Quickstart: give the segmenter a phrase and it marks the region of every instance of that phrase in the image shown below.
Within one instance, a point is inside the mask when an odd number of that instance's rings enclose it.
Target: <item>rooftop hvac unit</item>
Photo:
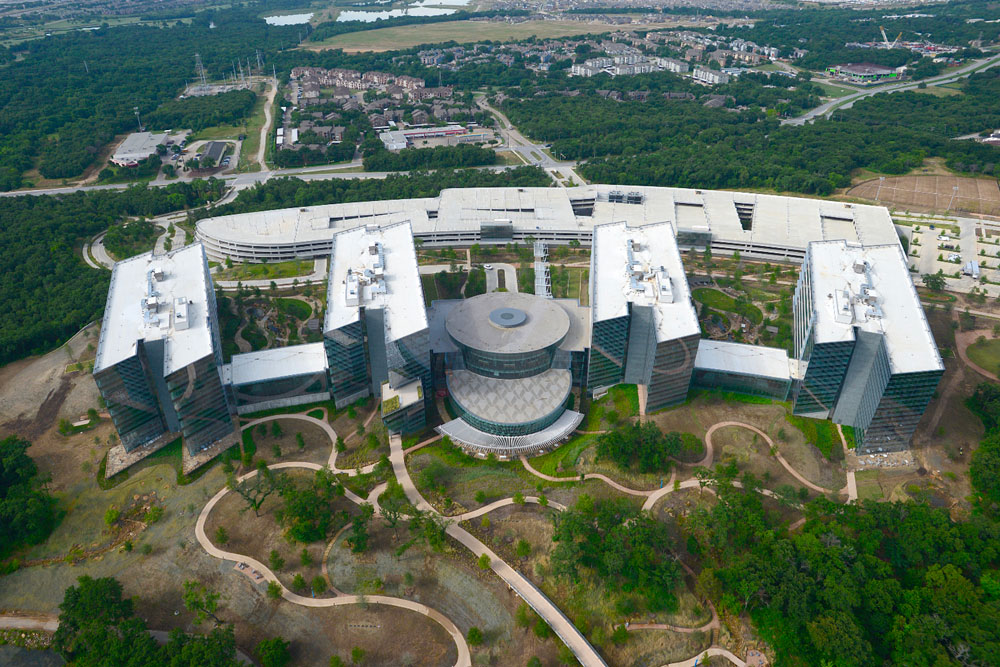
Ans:
[[[180,331],[185,330],[189,328],[189,309],[190,303],[185,297],[180,297],[175,300],[174,311],[174,329]]]
[[[624,200],[624,194],[620,191],[611,191],[608,196],[608,201],[612,203],[622,203]]]
[[[360,285],[356,274],[354,274],[349,268],[345,283],[345,303],[349,306],[356,306],[360,305]]]

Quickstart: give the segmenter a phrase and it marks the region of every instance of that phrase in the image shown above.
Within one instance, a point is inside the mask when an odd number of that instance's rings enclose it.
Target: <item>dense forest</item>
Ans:
[[[410,198],[436,197],[442,189],[465,187],[542,187],[550,185],[551,181],[544,171],[535,167],[520,167],[515,169],[498,172],[486,170],[469,170],[418,172],[408,174],[390,175],[384,179],[337,179],[306,181],[293,178],[275,178],[241,192],[233,202],[216,207],[210,211],[200,210],[192,215],[196,218],[290,207],[308,206],[333,203]]]
[[[779,513],[765,504],[759,492],[760,482],[748,474],[739,475],[735,465],[720,466],[704,477],[717,494],[717,503],[695,511],[685,522],[686,551],[702,560],[698,586],[729,614],[749,613],[762,637],[774,648],[783,664],[849,667],[887,664],[921,666],[992,665],[1000,651],[1000,525],[981,513],[957,523],[944,508],[934,508],[925,502],[871,502],[841,506],[821,497],[805,505],[807,521],[801,531],[789,532]]]
[[[165,28],[137,25],[77,32],[26,42],[15,47],[23,59],[5,66],[0,82],[0,191],[22,186],[21,175],[37,163],[41,176],[52,179],[77,177],[93,163],[101,148],[116,135],[135,130],[135,106],[141,115],[154,112],[160,105],[174,98],[194,75],[193,53],[199,53],[210,77],[230,71],[233,59],[249,57],[256,47],[270,53],[296,44],[298,27],[269,26],[251,9],[199,12],[191,23]]]
[[[491,149],[468,144],[453,146],[439,146],[432,148],[408,148],[395,153],[384,149],[378,150],[364,157],[363,166],[366,171],[408,171],[418,169],[433,169],[467,167],[490,165],[497,163],[497,153]]]
[[[782,125],[755,107],[739,112],[707,108],[695,101],[654,98],[646,102],[614,101],[595,95],[537,97],[505,100],[503,108],[513,122],[528,135],[552,143],[553,152],[558,158],[591,160],[579,169],[591,181],[715,188],[764,188],[824,195],[849,184],[849,174],[863,167],[887,174],[903,174],[930,156],[944,157],[955,170],[995,175],[1000,164],[998,149],[972,141],[953,141],[953,137],[1000,126],[1000,110],[994,102],[1000,94],[1000,72],[991,70],[970,77],[963,85],[964,95],[944,98],[913,92],[876,96],[857,102],[852,109],[839,111],[831,118],[803,126]]]
[[[248,90],[236,90],[209,96],[199,96],[165,102],[143,119],[147,127],[160,130],[185,128],[195,131],[221,124],[236,124],[249,116],[256,100],[256,93]]]
[[[39,543],[49,536],[58,519],[55,500],[47,492],[44,487],[48,480],[40,475],[36,463],[27,453],[31,443],[15,435],[0,440],[0,558],[7,556],[11,551],[23,545]]]
[[[720,26],[716,33],[778,47],[788,56],[795,47],[809,51],[800,64],[810,68],[819,68],[843,62],[842,58],[849,57],[848,62],[859,62],[882,58],[900,58],[904,55],[886,56],[897,52],[863,49],[850,49],[855,55],[841,53],[845,44],[882,41],[880,25],[892,41],[900,32],[904,41],[930,40],[935,42],[964,47],[981,35],[987,44],[1000,36],[1000,24],[981,21],[968,23],[968,19],[990,19],[996,16],[996,3],[979,0],[963,0],[954,2],[921,6],[919,12],[900,11],[889,14],[882,8],[860,11],[853,9],[803,9],[756,13],[752,27]]]
[[[223,181],[213,180],[171,184],[162,188],[135,186],[123,191],[94,191],[55,196],[25,196],[0,198],[0,270],[5,277],[0,283],[0,365],[30,354],[42,352],[62,343],[86,324],[102,315],[110,274],[87,267],[80,255],[81,244],[128,216],[151,216],[200,205],[219,198],[223,190]]]

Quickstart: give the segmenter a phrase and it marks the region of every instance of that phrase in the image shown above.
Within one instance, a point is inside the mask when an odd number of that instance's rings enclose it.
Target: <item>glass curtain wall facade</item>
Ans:
[[[237,407],[249,406],[274,401],[279,401],[291,399],[302,399],[297,401],[301,403],[317,400],[322,400],[328,394],[327,373],[323,372],[288,377],[233,386],[234,397]]]
[[[455,344],[461,351],[464,363],[464,368],[483,376],[508,379],[514,379],[534,376],[552,367],[554,357],[561,341],[553,345],[543,349],[520,353],[497,353],[473,348],[452,339]]]
[[[788,399],[791,388],[791,380],[743,374],[727,371],[711,370],[694,368],[692,375],[692,385],[705,389],[716,389],[726,392],[732,392],[772,398],[779,401],[784,401]]]
[[[224,437],[236,433],[235,413],[224,392],[215,355],[210,355],[174,372],[165,379],[187,449],[193,455]]]
[[[879,448],[890,450],[899,450],[907,447],[915,429],[935,392],[944,370],[935,370],[915,373],[895,374],[891,376],[868,428],[862,434],[856,434],[859,452],[867,452]]]
[[[329,388],[337,408],[341,408],[361,398],[369,395],[369,380],[365,349],[365,335],[363,322],[359,321],[326,333],[324,339],[329,368]]]
[[[387,344],[387,355],[388,369],[406,378],[411,378],[420,382],[422,387],[423,401],[425,410],[433,404],[433,382],[430,361],[430,349],[429,332],[426,328],[400,339]]]
[[[593,323],[591,347],[589,353],[587,386],[592,393],[596,389],[607,388],[622,382],[624,373],[629,324],[628,315]]]
[[[142,354],[142,346],[140,342],[137,354],[97,373],[94,378],[101,395],[105,400],[108,411],[119,435],[120,440],[127,452],[149,443],[166,433],[166,428],[146,366],[141,358]]]
[[[651,376],[648,381],[647,404],[647,411],[653,411],[682,402],[686,399],[690,384],[700,338],[699,333],[685,337],[661,342],[656,345],[656,352]]]

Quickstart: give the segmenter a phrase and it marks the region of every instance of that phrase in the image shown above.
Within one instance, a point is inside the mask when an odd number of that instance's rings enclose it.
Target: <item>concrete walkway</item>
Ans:
[[[320,608],[358,604],[362,602],[392,606],[420,613],[437,622],[451,635],[458,649],[457,667],[472,667],[471,654],[464,636],[452,621],[440,613],[423,604],[404,599],[378,595],[363,596],[351,595],[342,595],[316,598],[299,595],[287,589],[267,566],[261,562],[248,556],[225,551],[216,547],[209,539],[204,531],[207,519],[215,505],[230,491],[225,486],[205,505],[198,518],[195,529],[196,539],[209,555],[224,560],[245,563],[263,575],[263,582],[275,582],[281,589],[283,598],[288,601],[305,607]],[[289,462],[269,466],[270,469],[283,469],[296,467],[311,469],[321,469],[320,465],[304,462]],[[365,502],[354,494],[348,491],[346,496],[355,502]],[[255,470],[240,477],[240,482],[257,474]]]
[[[490,561],[492,570],[514,590],[552,629],[573,653],[583,667],[606,666],[604,659],[569,619],[530,581],[511,567],[475,537],[456,523],[452,523],[446,529],[447,533],[478,557],[486,554]],[[390,436],[390,460],[397,479],[411,503],[419,509],[436,513],[432,506],[425,500],[416,488],[406,467],[401,438],[397,436]]]

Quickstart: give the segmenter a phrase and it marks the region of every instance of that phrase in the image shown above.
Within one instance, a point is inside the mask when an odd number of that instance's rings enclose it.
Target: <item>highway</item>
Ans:
[[[884,93],[889,93],[916,89],[922,83],[929,85],[937,85],[952,82],[1000,64],[1000,53],[990,58],[977,60],[940,75],[919,81],[907,81],[894,84],[881,85],[829,101],[795,118],[782,120],[783,125],[803,125],[821,116],[829,117],[835,110],[851,108],[857,100]]]

